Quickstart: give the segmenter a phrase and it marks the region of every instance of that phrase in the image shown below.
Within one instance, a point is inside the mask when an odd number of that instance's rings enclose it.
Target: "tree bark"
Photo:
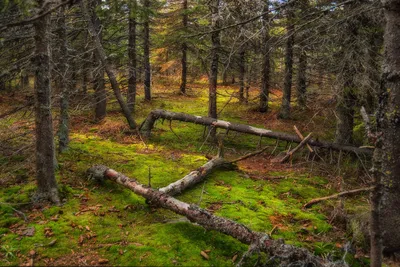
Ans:
[[[58,134],[59,140],[59,145],[58,149],[60,153],[61,153],[67,149],[69,144],[69,116],[68,112],[69,106],[69,82],[67,78],[67,62],[68,58],[67,37],[67,33],[65,19],[65,6],[62,6],[58,13],[58,34],[60,50],[59,65],[59,89],[61,93],[60,96],[60,114]]]
[[[219,10],[220,0],[214,0],[210,2],[211,18],[211,26],[214,31],[211,35],[212,46],[211,51],[211,62],[209,78],[209,103],[208,116],[212,118],[217,118],[217,90],[218,68],[219,53],[220,43],[220,33],[218,30],[220,26]]]
[[[137,70],[136,72],[137,64],[136,41],[136,29],[137,23],[136,19],[137,15],[137,0],[130,0],[129,21],[129,36],[128,53],[129,61],[128,66],[129,70],[128,89],[128,98],[127,96],[128,107],[131,112],[134,112],[135,103],[136,99],[137,81]]]
[[[261,85],[260,104],[259,111],[263,113],[267,112],[268,110],[269,93],[270,87],[270,47],[269,43],[270,39],[269,28],[270,30],[269,23],[269,17],[267,13],[269,9],[269,1],[265,1],[263,11],[265,14],[263,17],[263,56],[262,71],[261,76],[262,78]]]
[[[49,35],[50,27],[50,14],[42,17],[34,22],[35,38],[35,55],[32,62],[35,70],[35,114],[36,148],[36,176],[38,189],[34,197],[35,201],[49,200],[57,204],[59,203],[58,188],[55,176],[55,170],[54,161],[55,157],[54,148],[53,123],[51,111],[51,81],[50,58],[50,39]],[[43,0],[38,0],[39,7],[45,4]]]
[[[287,32],[286,50],[285,59],[285,71],[284,84],[282,101],[282,105],[278,117],[282,119],[288,119],[290,116],[290,112],[291,106],[290,108],[291,96],[292,79],[293,69],[293,57],[294,35],[294,26],[293,21],[294,13],[291,7],[289,5],[287,12],[287,21],[288,19]]]
[[[151,101],[151,75],[150,54],[150,25],[149,27],[150,21],[150,0],[143,0],[144,13],[143,30],[143,42],[144,70],[145,75],[144,82],[144,86],[145,100],[147,101]]]
[[[93,81],[95,96],[95,120],[98,122],[102,120],[106,117],[107,111],[107,95],[105,85],[104,72],[104,68],[102,63],[96,52],[94,54],[94,60],[93,60],[98,67],[96,72],[94,74],[94,83]],[[103,42],[101,22],[95,11],[96,6],[100,5],[101,1],[97,0],[92,2],[93,4],[91,7],[92,21],[96,32],[98,36],[101,44]]]
[[[306,96],[307,88],[307,79],[306,75],[307,69],[307,56],[304,46],[302,51],[300,51],[299,58],[298,66],[297,87],[297,102],[298,106],[302,109],[306,109],[307,99],[307,94]]]
[[[212,125],[215,128],[219,128],[255,135],[261,137],[265,137],[277,139],[284,141],[300,143],[302,139],[295,135],[258,128],[247,125],[231,123],[226,121],[214,119],[214,118],[190,115],[185,113],[179,113],[162,110],[153,110],[142,124],[140,129],[145,137],[150,137],[155,121],[160,118],[170,120],[176,120],[184,122],[189,122],[201,125],[210,126]],[[360,148],[352,146],[311,139],[307,142],[312,146],[326,148],[340,151],[340,150],[353,153],[370,155],[372,154],[372,150],[365,148]]]
[[[88,24],[88,30],[94,41],[95,46],[97,55],[101,61],[105,68],[105,70],[108,76],[115,95],[118,101],[122,111],[131,129],[136,129],[136,123],[132,116],[130,111],[121,94],[118,82],[117,81],[116,76],[112,68],[108,62],[107,63],[107,58],[99,37],[95,30],[94,26],[87,8],[86,0],[81,0],[81,7]]]
[[[280,260],[280,266],[286,266],[290,263],[294,266],[295,263],[305,266],[324,266],[323,261],[305,249],[285,244],[282,240],[274,240],[267,234],[253,231],[243,225],[222,217],[216,216],[209,212],[196,206],[178,200],[162,192],[144,186],[135,180],[127,177],[105,166],[97,165],[86,171],[91,179],[102,181],[107,179],[124,186],[132,191],[136,194],[146,198],[150,203],[172,211],[188,218],[191,222],[195,222],[206,229],[218,231],[235,238],[241,242],[261,251],[267,253],[270,257],[274,257]]]
[[[181,46],[182,57],[181,60],[181,65],[182,69],[181,78],[180,93],[182,94],[186,94],[187,73],[187,45],[186,41],[184,41]],[[183,0],[182,5],[182,25],[185,31],[187,30],[188,22],[188,2],[187,0]]]
[[[239,92],[239,101],[240,103],[244,103],[245,101],[244,93],[245,83],[245,72],[246,58],[245,49],[243,48],[242,47],[239,56],[239,87],[240,85]]]
[[[384,40],[385,50],[383,72],[383,83],[381,95],[379,96],[380,100],[379,112],[377,118],[378,124],[376,160],[374,168],[377,180],[377,189],[373,191],[372,226],[377,226],[371,228],[371,244],[372,248],[371,255],[372,259],[371,266],[378,266],[381,257],[380,253],[381,249],[380,243],[381,236],[385,253],[392,253],[400,251],[400,160],[400,109],[399,111],[400,102],[400,2],[396,0],[382,1],[386,20]]]

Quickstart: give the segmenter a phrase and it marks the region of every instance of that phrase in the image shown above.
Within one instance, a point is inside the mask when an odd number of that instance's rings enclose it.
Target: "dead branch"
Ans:
[[[273,162],[276,162],[283,163],[293,156],[294,152],[295,153],[306,144],[307,144],[308,140],[312,139],[311,138],[312,133],[310,133],[307,137],[302,140],[298,146],[297,146],[292,150],[287,153],[286,154],[283,158],[274,160]]]
[[[303,141],[304,137],[302,134],[295,125],[293,126],[295,131],[299,138],[301,138]],[[312,153],[314,152],[310,145],[307,143],[306,145],[310,152]]]
[[[250,153],[236,159],[230,161],[230,163],[235,163],[249,158],[263,153],[264,152],[269,148],[267,147],[266,147],[262,149],[252,153]]]
[[[371,191],[375,187],[366,187],[368,188],[363,188],[346,191],[342,192],[332,195],[320,198],[313,199],[307,203],[303,206],[304,209],[308,208],[320,202],[327,200],[345,196],[354,195],[361,192]]]

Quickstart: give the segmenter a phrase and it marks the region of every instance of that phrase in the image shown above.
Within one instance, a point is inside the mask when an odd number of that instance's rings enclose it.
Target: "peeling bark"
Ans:
[[[208,117],[196,116],[183,113],[179,113],[162,110],[153,110],[142,124],[140,129],[144,136],[148,138],[151,134],[151,130],[153,129],[155,121],[158,119],[176,120],[184,122],[189,122],[201,125],[209,126],[213,126],[216,128],[220,128],[244,133],[254,135],[261,137],[265,137],[277,139],[285,141],[300,143],[302,139],[295,135],[258,128],[242,124],[231,123],[227,121],[219,120]],[[312,139],[307,142],[312,146],[313,146],[348,152],[360,154],[372,155],[372,150],[367,148],[360,148],[353,146],[345,145]]]
[[[152,204],[172,211],[186,217],[192,222],[194,222],[209,230],[215,230],[235,238],[241,242],[255,247],[261,251],[267,253],[270,257],[274,257],[279,260],[280,266],[285,266],[297,264],[301,264],[301,266],[326,266],[323,260],[309,252],[308,250],[285,244],[283,240],[274,240],[268,235],[264,233],[252,231],[247,227],[234,221],[222,217],[216,216],[211,213],[192,204],[188,204],[172,197],[167,194],[142,185],[134,179],[131,179],[120,173],[105,166],[98,165],[88,169],[87,173],[90,178],[98,181],[109,180],[124,186],[139,195],[145,198]]]

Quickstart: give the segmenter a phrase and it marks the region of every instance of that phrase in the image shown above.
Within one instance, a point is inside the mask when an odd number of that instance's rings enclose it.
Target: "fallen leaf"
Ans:
[[[207,260],[209,260],[209,256],[206,252],[202,251],[200,253],[202,257],[206,259]]]
[[[90,230],[89,226],[85,226],[86,230],[89,231],[90,231]]]
[[[53,246],[57,241],[57,239],[52,240],[51,242],[49,242],[48,246]]]
[[[82,234],[79,238],[79,242],[80,246],[82,243],[83,245],[84,237]]]
[[[236,260],[238,256],[238,254],[235,254],[232,258],[232,259],[233,264]]]
[[[109,262],[109,260],[107,259],[99,259],[98,262],[100,264],[105,264]]]
[[[32,237],[35,233],[35,228],[33,227],[28,227],[22,234],[22,235],[27,236],[28,236]]]

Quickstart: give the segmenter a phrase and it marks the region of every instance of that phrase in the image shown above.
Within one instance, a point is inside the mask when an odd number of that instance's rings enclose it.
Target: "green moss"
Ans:
[[[19,218],[10,207],[0,205],[0,242],[19,249],[21,254],[26,256],[34,248],[42,258],[67,257],[73,252],[96,248],[99,255],[110,260],[110,264],[124,266],[130,265],[153,266],[178,265],[233,266],[232,258],[236,253],[239,258],[249,248],[231,237],[212,231],[208,231],[184,221],[181,216],[167,210],[149,207],[142,198],[116,184],[108,181],[98,185],[86,179],[86,169],[95,164],[106,165],[146,185],[150,182],[152,187],[159,188],[177,180],[206,162],[205,154],[216,154],[216,148],[204,142],[203,135],[204,127],[189,123],[171,122],[172,132],[168,121],[158,121],[154,129],[152,138],[144,144],[140,141],[122,144],[118,142],[125,134],[121,132],[106,138],[101,135],[101,126],[93,124],[85,131],[78,129],[71,134],[70,150],[58,156],[59,167],[57,174],[61,196],[67,200],[62,206],[33,211],[23,210],[36,216],[28,224]],[[334,250],[333,243],[317,243],[303,242],[308,235],[325,236],[332,228],[317,206],[307,210],[302,209],[303,204],[313,198],[328,195],[334,192],[326,188],[328,182],[326,178],[291,169],[277,172],[269,171],[267,176],[286,176],[276,181],[252,180],[233,170],[218,170],[211,174],[204,183],[195,186],[176,197],[183,201],[196,204],[216,214],[243,224],[254,230],[268,233],[274,229],[273,238],[285,238],[287,243],[299,246],[308,246],[322,256]],[[138,122],[142,121],[153,108],[160,108],[199,115],[207,115],[206,90],[195,89],[192,97],[173,97],[166,100],[160,97],[148,104],[139,97],[136,118]],[[36,187],[33,181],[27,184],[0,188],[0,201],[13,203],[28,202]],[[244,152],[253,151],[258,147],[259,137],[232,133],[223,139],[227,151]],[[252,111],[252,106],[240,105],[233,99],[219,116],[231,122],[246,123],[241,116]],[[35,227],[35,236],[20,236],[7,228],[17,223],[22,227]],[[261,145],[275,147],[275,139],[263,139]],[[230,96],[220,96],[218,101],[220,108],[229,100]],[[125,123],[121,115],[106,118],[112,121]],[[210,259],[206,260],[199,254],[203,250],[209,250]],[[270,106],[275,112],[278,108],[278,101],[273,101]],[[18,258],[9,259],[11,265],[21,264]],[[0,162],[10,163],[10,159],[0,157]],[[228,94],[235,92],[236,88],[226,88]],[[52,235],[45,234],[45,228],[50,228]],[[283,141],[277,150],[284,151]],[[14,164],[23,159],[13,158]],[[118,108],[115,103],[108,108]],[[51,247],[50,241],[57,239]],[[23,169],[23,174],[30,173]]]

